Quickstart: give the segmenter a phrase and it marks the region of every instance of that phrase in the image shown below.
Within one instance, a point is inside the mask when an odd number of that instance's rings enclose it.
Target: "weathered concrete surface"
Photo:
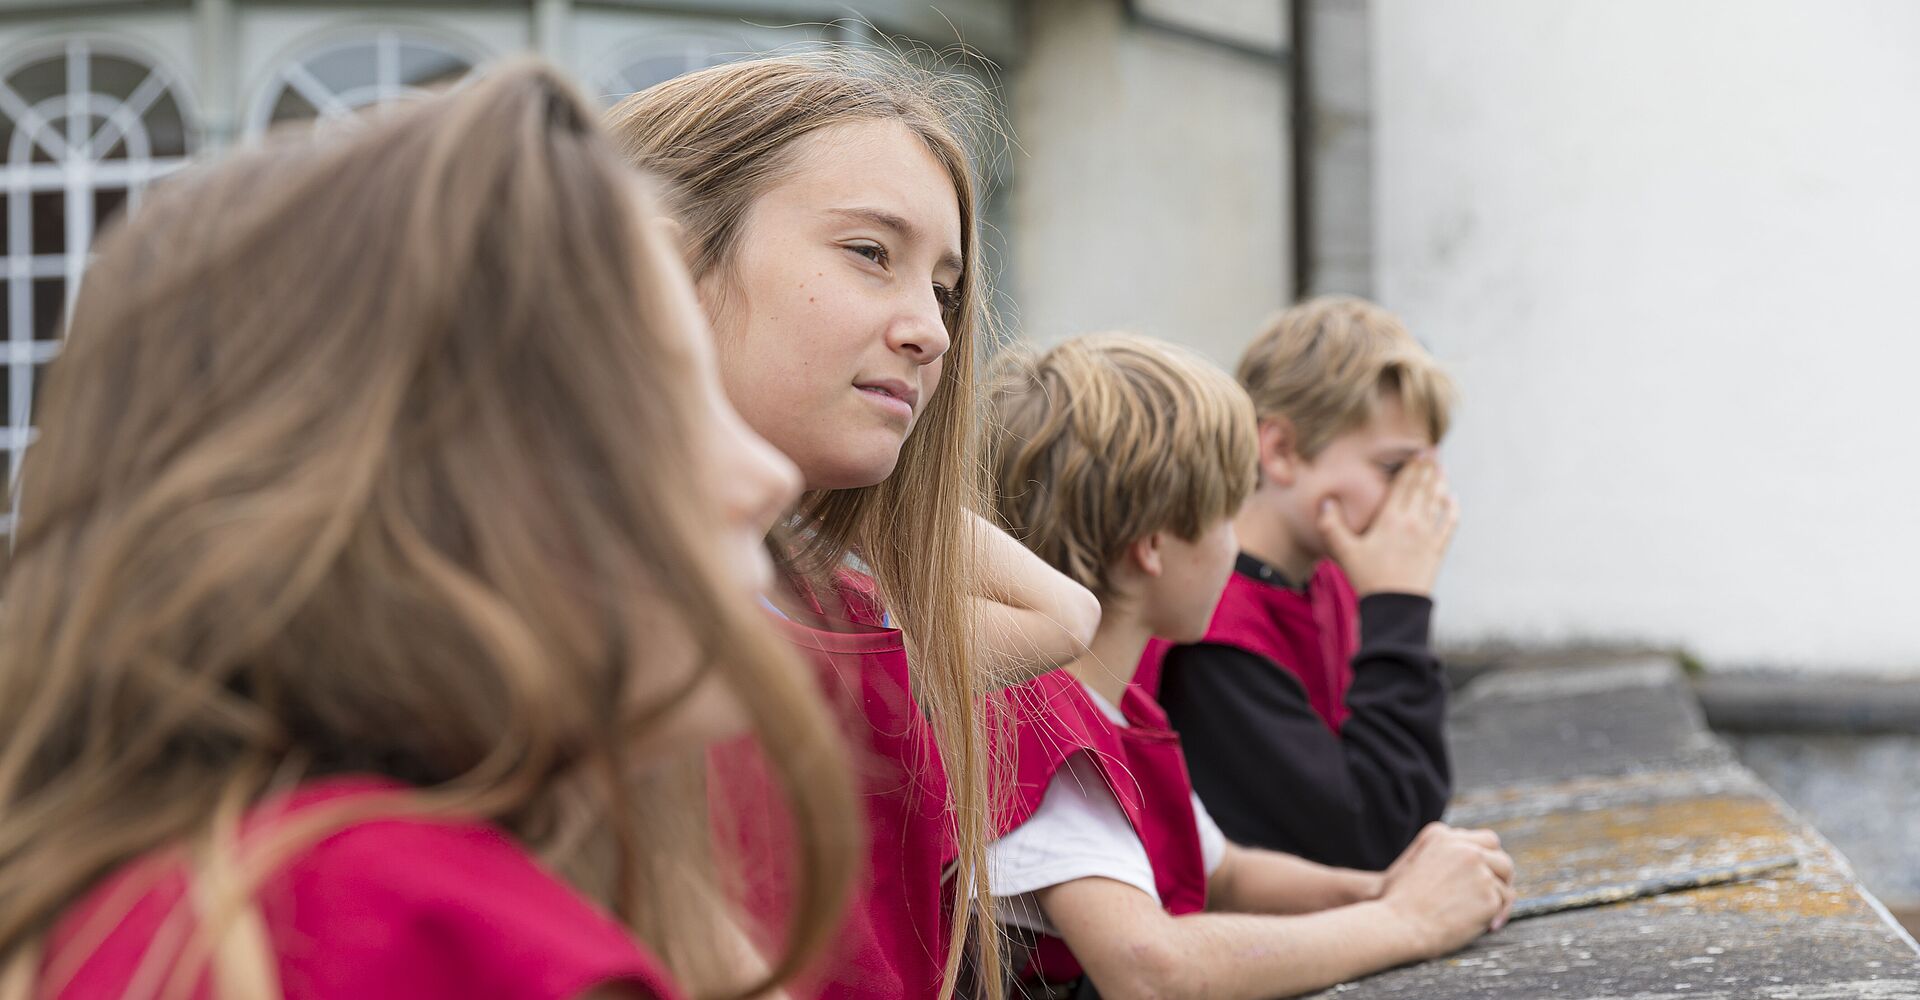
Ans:
[[[1491,674],[1458,695],[1450,729],[1457,789],[1468,790],[1573,779],[1713,769],[1733,762],[1732,754],[1707,731],[1697,704],[1680,685],[1676,670],[1665,660],[1652,659],[1597,668]]]
[[[1653,662],[1622,667],[1483,678],[1458,698],[1452,735],[1459,788],[1449,821],[1494,828],[1517,861],[1520,894],[1529,896],[1631,880],[1666,871],[1733,864],[1789,853],[1800,858],[1800,867],[1776,877],[1520,921],[1447,959],[1392,971],[1321,994],[1341,998],[1464,998],[1557,997],[1662,1000],[1716,998],[1920,1000],[1920,949],[1860,886],[1842,857],[1707,733],[1681,676],[1668,664]]]
[[[1807,733],[1723,734],[1741,761],[1843,851],[1867,887],[1897,913],[1910,913],[1908,928],[1920,928],[1920,860],[1920,734],[1830,735]]]

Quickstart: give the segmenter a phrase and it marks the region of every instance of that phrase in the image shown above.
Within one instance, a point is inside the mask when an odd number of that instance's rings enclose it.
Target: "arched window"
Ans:
[[[475,58],[436,39],[399,29],[387,29],[325,43],[304,51],[276,73],[253,108],[249,124],[256,133],[277,122],[315,119],[323,121],[348,117],[356,111],[458,80],[475,66]]]
[[[62,318],[87,264],[94,233],[117,213],[136,207],[149,183],[186,164],[198,143],[197,124],[176,81],[150,61],[116,43],[75,36],[50,49],[40,48],[0,65],[0,147],[6,155],[4,208],[0,215],[6,250],[7,330],[0,383],[0,448],[6,455],[8,484],[17,476],[21,457],[32,438],[33,395],[41,369],[59,351]],[[0,532],[11,532],[13,517],[0,515]]]
[[[651,37],[626,52],[613,69],[597,81],[600,94],[611,102],[638,91],[683,74],[754,55],[754,50],[741,39],[718,34],[700,33],[678,33]]]

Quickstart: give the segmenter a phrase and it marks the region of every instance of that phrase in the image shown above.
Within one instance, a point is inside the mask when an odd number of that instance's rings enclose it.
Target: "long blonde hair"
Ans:
[[[808,679],[706,544],[719,528],[704,499],[655,470],[690,467],[698,406],[687,340],[667,335],[673,246],[641,224],[638,180],[598,131],[595,112],[552,69],[526,61],[352,129],[284,137],[171,180],[99,246],[42,403],[42,436],[24,464],[20,522],[0,609],[0,985],[29,993],[51,923],[108,872],[161,848],[186,845],[201,883],[218,889],[168,989],[191,986],[190,958],[209,959],[216,983],[261,983],[234,940],[262,942],[246,896],[278,860],[371,808],[301,817],[259,850],[234,845],[238,814],[285,784],[334,772],[381,772],[413,786],[375,809],[477,816],[497,823],[631,925],[694,990],[750,992],[713,937],[726,918],[706,881],[707,811],[693,773],[700,748],[636,772],[635,744],[691,691],[637,707],[651,636],[669,619],[690,632],[704,676],[726,685],[769,746],[798,830],[796,928],[769,981],[794,973],[828,938],[858,856],[857,804],[836,725]],[[50,956],[50,968],[71,968],[85,956]]]
[[[945,318],[951,341],[939,388],[905,443],[892,475],[872,487],[813,492],[802,501],[799,520],[810,530],[793,540],[799,567],[816,575],[837,566],[850,549],[870,567],[884,603],[905,633],[917,696],[930,720],[949,781],[949,795],[959,867],[954,889],[967,918],[953,921],[943,997],[952,991],[969,932],[979,945],[982,981],[998,984],[998,956],[983,857],[990,840],[989,754],[978,705],[994,685],[978,666],[972,601],[976,573],[967,512],[982,509],[984,477],[977,450],[974,355],[986,323],[976,186],[971,157],[993,129],[976,85],[958,75],[922,67],[885,51],[842,47],[726,64],[667,81],[624,100],[608,116],[616,139],[635,162],[673,185],[694,276],[726,275],[751,205],[791,169],[796,139],[838,124],[875,121],[900,122],[922,141],[948,174],[958,198],[964,268]]]

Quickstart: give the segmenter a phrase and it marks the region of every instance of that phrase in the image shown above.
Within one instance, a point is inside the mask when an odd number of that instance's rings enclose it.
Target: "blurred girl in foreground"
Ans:
[[[0,614],[0,996],[556,997],[752,993],[795,970],[834,925],[857,844],[841,741],[810,680],[754,604],[772,573],[760,539],[798,494],[797,472],[737,418],[723,397],[693,288],[638,179],[599,135],[593,110],[548,68],[519,63],[356,128],[281,138],[168,181],[99,249],[43,404]],[[768,963],[747,952],[709,878],[707,811],[696,781],[706,743],[745,731],[765,742],[794,822],[796,932]]]

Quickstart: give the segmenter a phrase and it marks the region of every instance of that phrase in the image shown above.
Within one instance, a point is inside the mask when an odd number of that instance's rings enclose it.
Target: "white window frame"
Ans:
[[[686,66],[675,76],[738,59],[751,58],[763,51],[744,39],[717,31],[676,30],[650,35],[622,48],[615,57],[606,61],[606,69],[593,79],[599,97],[604,101],[618,101],[658,81],[635,81],[629,74],[642,63],[678,54]],[[717,62],[714,56],[727,56]]]
[[[419,93],[420,89],[408,86],[400,81],[400,51],[403,45],[435,49],[465,62],[468,73],[481,65],[486,57],[469,46],[432,32],[408,26],[375,26],[332,35],[296,49],[268,78],[254,100],[247,119],[247,133],[257,136],[273,126],[272,114],[281,94],[291,87],[319,111],[318,123],[347,119],[360,110]],[[313,75],[307,65],[341,50],[372,45],[375,51],[375,80],[339,93]]]
[[[9,331],[0,354],[8,381],[9,405],[0,434],[0,447],[7,455],[7,482],[14,497],[0,520],[0,533],[11,534],[17,511],[17,480],[23,454],[38,435],[31,422],[35,370],[58,355],[61,339],[35,339],[34,279],[64,278],[63,311],[70,307],[90,258],[95,229],[94,196],[101,187],[126,188],[128,213],[136,210],[147,185],[189,163],[201,140],[201,129],[192,95],[156,55],[116,40],[78,33],[11,54],[0,62],[0,110],[15,126],[0,173],[9,207],[4,264]],[[61,254],[34,254],[31,248],[32,196],[62,191],[66,231]],[[143,117],[154,103],[170,95],[183,120],[185,155],[154,157]],[[92,91],[90,58],[98,53],[144,66],[148,75],[124,98]],[[23,69],[53,59],[66,60],[66,91],[31,104],[11,86],[12,77]],[[127,156],[105,161],[106,153],[124,139]],[[52,162],[33,162],[36,146]],[[96,131],[90,123],[95,114],[105,120]]]

